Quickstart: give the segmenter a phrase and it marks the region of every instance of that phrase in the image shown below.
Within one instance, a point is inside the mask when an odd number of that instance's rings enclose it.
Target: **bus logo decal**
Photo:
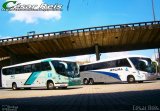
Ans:
[[[129,71],[127,67],[126,68],[126,69],[124,70]]]
[[[52,73],[48,73],[48,76],[49,78],[52,77]]]
[[[41,72],[33,72],[29,77],[25,83],[24,85],[29,85],[33,84],[35,80],[36,80],[40,73]]]

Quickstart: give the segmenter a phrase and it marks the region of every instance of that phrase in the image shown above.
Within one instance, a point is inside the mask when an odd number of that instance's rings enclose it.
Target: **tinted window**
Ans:
[[[10,72],[11,70],[10,74],[15,74],[15,67],[11,67],[13,68],[10,68]]]
[[[40,63],[32,64],[32,72],[43,71],[51,70],[51,68],[49,62],[44,62]]]
[[[64,65],[59,62],[61,61],[52,61],[52,63],[57,73],[62,75],[66,76],[66,73]]]
[[[24,73],[27,73],[32,72],[31,67],[31,65],[25,65],[24,68]]]
[[[106,68],[112,68],[116,67],[116,61],[110,61],[106,62],[106,64],[107,65]]]
[[[7,73],[7,69],[3,69],[2,72],[5,76]]]
[[[32,72],[42,71],[41,70],[41,63],[35,63],[37,64],[32,64]]]
[[[3,71],[2,71],[4,75],[8,75],[13,74],[12,72],[13,68],[5,68],[7,69],[3,69]]]
[[[13,70],[13,69],[16,70],[14,72],[16,73],[14,74],[19,74],[20,72],[20,71],[19,67],[17,67],[11,69]],[[12,72],[13,75],[13,71]]]
[[[84,71],[85,66],[80,66],[80,71]]]
[[[117,67],[131,67],[131,66],[127,59],[119,59],[121,60],[117,60]]]
[[[85,70],[93,70],[92,65],[86,65],[84,69]]]
[[[104,62],[100,63],[93,64],[93,70],[106,68],[106,63]]]
[[[12,72],[13,68],[8,68],[7,71],[7,75],[14,74]]]
[[[42,70],[44,71],[51,70],[51,66],[50,66],[49,62],[42,62]]]
[[[80,76],[78,67],[76,63],[74,62],[64,61],[60,61],[56,60],[58,61],[52,61],[52,63],[57,73],[63,75],[63,76],[72,77],[79,77]]]
[[[24,72],[23,67],[24,66],[16,66],[18,67],[13,67],[12,70],[12,74],[19,74]]]
[[[30,65],[32,64],[27,65],[14,67],[10,68],[3,69],[2,71],[4,75],[19,74],[24,73],[35,72],[40,71],[44,71],[51,70],[51,68],[49,62],[41,62],[43,63],[38,63],[34,64]]]
[[[125,67],[123,66],[127,67],[131,67],[127,59],[122,59],[120,60],[116,60],[103,62],[91,64],[92,65],[86,65],[80,66],[80,71],[94,70],[101,69],[109,68],[120,67]]]
[[[9,75],[9,69],[3,69],[2,71],[4,75]]]
[[[131,58],[129,58],[137,70],[143,71],[151,73],[155,73],[156,71],[156,69],[153,65],[151,59],[147,58],[133,57]]]

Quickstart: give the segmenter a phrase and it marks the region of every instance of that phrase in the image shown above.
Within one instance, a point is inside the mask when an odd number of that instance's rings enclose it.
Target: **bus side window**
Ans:
[[[103,62],[99,63],[93,64],[93,70],[99,69],[103,69],[105,67]]]
[[[86,66],[80,66],[80,71],[84,71],[84,67]]]
[[[59,73],[59,62],[57,61],[52,61],[52,63],[56,72]]]
[[[35,64],[30,65],[32,66],[32,72],[36,72],[36,68]]]
[[[3,69],[2,72],[4,75],[7,75],[7,69]]]
[[[84,67],[84,71],[87,71],[88,70],[88,66],[86,64]]]
[[[119,59],[121,60],[117,60],[117,67],[131,67],[131,66],[128,61],[127,59]]]
[[[15,67],[12,67],[11,70],[11,74],[15,74]]]
[[[51,66],[50,66],[49,62],[42,62],[41,64],[42,68],[42,71],[46,71],[51,70]]]
[[[19,67],[15,67],[15,74],[19,74],[20,72],[20,68]]]
[[[97,64],[93,64],[92,70],[101,69],[100,66],[101,63],[95,63]]]
[[[116,61],[107,61],[106,64],[107,69],[108,68],[112,68],[116,67]]]
[[[6,75],[9,75],[10,74],[9,69],[8,67],[6,70]]]
[[[21,71],[18,72],[23,73],[24,73],[24,67],[23,66],[19,66],[19,70]]]
[[[84,67],[84,71],[93,70],[92,65],[87,65]]]
[[[32,72],[35,72],[42,71],[41,64],[42,63],[35,63],[37,64],[32,64]]]
[[[6,71],[6,75],[10,75],[10,68],[7,68]]]
[[[14,74],[12,72],[12,68],[8,68],[7,71],[8,71],[8,75]]]
[[[42,63],[37,63],[36,65],[35,63],[36,71],[42,71],[41,64]]]
[[[24,73],[32,72],[31,69],[31,65],[25,65],[24,68]]]

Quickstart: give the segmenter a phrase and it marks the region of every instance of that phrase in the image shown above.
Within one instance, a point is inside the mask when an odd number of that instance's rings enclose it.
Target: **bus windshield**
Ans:
[[[151,59],[147,58],[133,57],[131,58],[129,58],[137,70],[144,71],[150,73],[156,73],[156,69],[152,63]]]
[[[60,61],[56,60],[57,61],[52,61],[52,63],[57,73],[64,76],[71,77],[79,77],[80,75],[78,69],[79,71],[77,63],[73,62],[64,61]]]

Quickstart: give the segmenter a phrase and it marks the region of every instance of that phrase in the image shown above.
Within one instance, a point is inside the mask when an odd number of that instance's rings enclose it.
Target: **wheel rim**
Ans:
[[[13,88],[15,91],[16,87],[16,84],[13,84]]]
[[[89,83],[88,82],[85,78],[84,83],[85,84]]]
[[[49,83],[48,87],[51,89],[52,87],[53,89],[53,83]]]
[[[134,82],[134,78],[132,76],[129,80],[130,82]]]
[[[93,80],[91,78],[90,83],[91,84],[93,84]]]

